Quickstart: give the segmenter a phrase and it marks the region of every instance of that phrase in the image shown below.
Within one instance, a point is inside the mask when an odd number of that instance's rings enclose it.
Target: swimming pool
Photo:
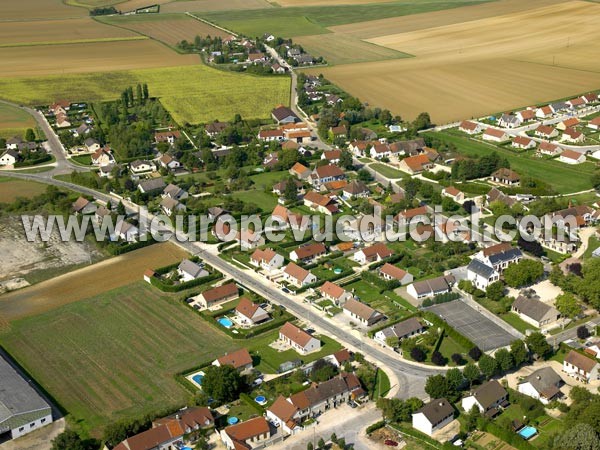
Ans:
[[[526,426],[519,430],[518,434],[526,440],[530,439],[531,438],[537,434],[537,429],[533,427],[529,426]]]
[[[267,400],[265,396],[260,395],[255,398],[255,402],[262,406],[263,404],[264,406],[267,402]]]
[[[233,322],[228,318],[226,317],[222,317],[218,319],[218,321],[219,323],[226,328],[230,328],[233,326]]]
[[[203,384],[202,383],[203,377],[204,379],[204,374],[198,373],[199,374],[195,374],[191,379],[199,385]]]
[[[233,425],[239,422],[239,419],[237,417],[233,416],[227,419],[228,424]]]

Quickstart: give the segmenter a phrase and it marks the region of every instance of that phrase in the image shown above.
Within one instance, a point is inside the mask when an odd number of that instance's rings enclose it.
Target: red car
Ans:
[[[388,439],[384,441],[384,443],[385,445],[393,447],[397,447],[398,446],[398,442]]]

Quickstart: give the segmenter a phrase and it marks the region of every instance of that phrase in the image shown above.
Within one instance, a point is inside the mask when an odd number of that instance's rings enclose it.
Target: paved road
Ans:
[[[577,326],[569,329],[555,335],[548,335],[547,338],[548,342],[554,346],[558,345],[558,343],[563,342],[570,339],[577,339]],[[600,324],[600,317],[592,319],[584,324],[590,331],[593,336],[594,333],[594,328]]]

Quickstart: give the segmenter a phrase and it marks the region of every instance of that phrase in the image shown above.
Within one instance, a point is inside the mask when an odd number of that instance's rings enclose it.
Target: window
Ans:
[[[19,429],[19,433],[20,432],[24,431],[24,427],[20,427]]]
[[[42,418],[41,421],[41,423],[45,423],[46,422],[46,418]]]

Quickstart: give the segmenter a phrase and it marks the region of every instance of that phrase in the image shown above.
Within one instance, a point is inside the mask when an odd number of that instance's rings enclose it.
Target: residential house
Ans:
[[[272,221],[272,229],[284,229],[288,227],[294,230],[306,230],[310,225],[310,217],[294,213],[281,205],[277,205],[274,209],[271,215]]]
[[[559,123],[556,127],[559,130],[564,131],[569,128],[572,128],[580,124],[580,123],[579,119],[575,117],[571,117]]]
[[[332,354],[330,360],[336,367],[341,368],[346,364],[350,364],[353,360],[353,356],[348,349],[344,348]]]
[[[92,138],[88,138],[84,140],[84,145],[86,148],[87,152],[93,153],[94,152],[98,151],[101,147],[100,143],[96,140]]]
[[[537,144],[536,143],[533,139],[523,136],[517,136],[513,138],[511,145],[512,147],[524,150],[535,148]]]
[[[476,255],[477,259],[494,268],[497,272],[502,273],[510,264],[517,263],[524,257],[520,249],[511,246],[511,244],[507,242],[496,244],[485,248]]]
[[[538,149],[538,153],[544,155],[550,156],[554,156],[558,155],[562,152],[562,148],[559,146],[549,142],[545,141],[542,141]]]
[[[572,165],[580,164],[586,161],[586,157],[584,153],[582,153],[569,149],[565,149],[559,156],[558,160],[564,163]]]
[[[169,197],[165,197],[160,201],[160,206],[164,213],[168,216],[170,216],[179,212],[183,212],[187,209],[185,205],[177,200]]]
[[[166,169],[171,170],[177,169],[181,167],[181,163],[176,159],[170,155],[168,154],[164,154],[158,159],[159,163],[162,167]]]
[[[268,421],[262,416],[260,416],[237,424],[228,426],[220,431],[221,439],[228,450],[250,450],[254,448],[261,448],[271,439],[272,433]]]
[[[332,301],[337,305],[341,306],[353,297],[352,293],[337,285],[337,284],[327,281],[318,289],[323,297]]]
[[[534,371],[534,372],[518,382],[517,389],[520,393],[524,394],[540,401],[545,405],[547,405],[552,401],[563,396],[560,388],[564,383],[561,377],[550,367],[544,367]]]
[[[191,281],[208,276],[209,272],[200,265],[185,258],[178,266],[177,271],[183,283]]]
[[[571,350],[564,359],[563,364],[563,372],[579,381],[588,383],[591,381],[600,379],[599,365],[596,359],[590,358],[580,353],[575,350]]]
[[[286,68],[277,63],[275,63],[271,65],[271,67],[272,71],[277,74],[282,74],[286,73]]]
[[[503,184],[507,186],[519,186],[520,182],[520,176],[515,172],[507,168],[500,168],[493,173],[490,177],[491,181],[496,183]]]
[[[568,105],[564,102],[556,102],[549,105],[553,112],[555,114],[562,111],[566,111],[570,109],[569,105]]]
[[[209,408],[207,407],[187,407],[169,416],[155,420],[152,424],[155,427],[163,425],[170,425],[175,421],[180,421],[186,434],[202,429],[205,430],[214,427],[214,418]],[[127,450],[134,450],[131,448]]]
[[[71,123],[67,115],[63,113],[60,113],[55,116],[55,124],[57,128],[62,128],[71,127]]]
[[[347,315],[353,320],[357,320],[360,325],[369,327],[377,323],[385,318],[383,314],[368,305],[350,297],[343,306],[343,313]]]
[[[499,413],[501,408],[508,406],[508,392],[495,380],[491,380],[483,384],[473,391],[467,396],[462,399],[461,404],[464,411],[470,411],[475,405],[479,410],[479,411],[487,417],[493,417]]]
[[[575,108],[575,109],[583,107],[586,103],[584,99],[581,97],[577,97],[566,102],[571,108]]]
[[[289,180],[284,180],[275,184],[273,187],[272,192],[277,195],[280,196],[284,194],[288,181]],[[305,191],[303,183],[297,180],[293,180],[291,181],[295,184],[298,195],[302,195],[306,192]]]
[[[370,193],[371,193],[368,187],[362,181],[354,180],[341,189],[343,193],[346,198],[354,199],[355,198],[365,198],[369,197]]]
[[[292,123],[301,122],[300,118],[288,107],[281,105],[276,108],[272,110],[271,114],[273,119],[279,124]]]
[[[392,149],[388,144],[380,142],[374,142],[371,146],[369,151],[369,155],[371,158],[378,159],[388,158],[392,156]]]
[[[264,245],[265,245],[265,240],[261,233],[255,232],[249,229],[244,229],[236,234],[235,240],[240,244],[242,250],[246,250],[255,249]]]
[[[426,205],[419,207],[406,210],[399,212],[395,218],[396,222],[400,225],[407,225],[411,223],[416,223],[421,222],[428,218],[429,211]]]
[[[509,207],[511,207],[517,203],[517,201],[511,197],[505,194],[497,188],[493,187],[486,195],[486,203],[488,206],[494,202],[498,201],[503,203]]]
[[[522,121],[518,115],[508,114],[502,114],[502,115],[498,121],[498,125],[501,127],[506,128],[516,128],[520,126],[522,122]]]
[[[320,340],[312,336],[308,333],[289,322],[286,322],[279,331],[279,340],[283,342],[286,345],[296,350],[299,354],[304,355],[320,350],[321,346]]]
[[[415,282],[407,287],[407,291],[409,295],[418,300],[426,298],[430,298],[440,294],[451,292],[452,288],[456,281],[453,275],[447,275],[431,279]]]
[[[218,367],[226,366],[230,366],[239,371],[244,372],[253,368],[253,361],[251,356],[249,352],[245,347],[236,351],[229,353],[227,353],[213,361],[212,365]]]
[[[306,129],[302,129],[298,130],[284,130],[284,138],[288,140],[297,144],[310,143],[312,140],[312,134],[310,130]]]
[[[222,122],[216,121],[214,122],[208,123],[205,127],[205,131],[207,135],[211,138],[215,138],[229,127],[229,123],[225,122]]]
[[[595,93],[589,93],[582,96],[582,97],[586,103],[593,103],[598,101],[598,95]]]
[[[321,159],[324,160],[328,161],[329,164],[337,164],[339,163],[342,152],[342,151],[338,149],[328,151],[324,151],[321,156]]]
[[[320,194],[314,191],[310,191],[305,194],[303,201],[304,205],[312,209],[320,212],[327,215],[331,215],[336,214],[339,210],[337,205],[333,199],[329,196]]]
[[[538,137],[546,139],[550,139],[558,136],[559,133],[558,130],[553,127],[549,125],[540,125],[540,126],[536,128],[534,134]]]
[[[124,240],[128,242],[136,242],[139,237],[139,229],[134,225],[130,223],[123,220],[118,220],[115,226],[115,236],[120,239]]]
[[[168,130],[170,131],[160,132],[155,132],[154,137],[154,139],[156,143],[160,143],[165,142],[171,145],[173,145],[177,139],[180,139],[181,135],[180,131],[174,130],[176,131],[172,131]]]
[[[276,270],[282,267],[284,263],[284,257],[271,249],[256,249],[250,258],[250,263],[255,266],[263,269],[269,272]]]
[[[206,290],[197,296],[198,303],[204,308],[208,308],[224,302],[236,299],[239,297],[239,292],[238,287],[233,281],[220,286]]]
[[[298,287],[302,287],[317,282],[317,277],[307,270],[299,266],[293,262],[290,262],[284,269],[283,274],[285,281],[289,282]]]
[[[565,209],[550,213],[549,217],[555,225],[560,228],[577,227],[583,227],[591,225],[597,222],[600,217],[600,211],[585,205],[581,205],[573,206],[569,203],[569,207]]]
[[[20,144],[24,142],[22,138],[19,136],[15,136],[11,138],[9,138],[6,142],[6,148],[9,150],[18,150]]]
[[[553,112],[553,110],[549,107],[551,106],[542,106],[544,107],[537,108],[535,114],[537,118],[542,119],[552,116]]]
[[[303,429],[299,424],[300,414],[300,410],[288,399],[281,395],[280,395],[266,411],[266,415],[267,419],[281,429],[287,434],[292,435]]]
[[[353,259],[360,264],[363,265],[381,261],[384,259],[388,258],[394,254],[384,243],[375,243],[368,247],[363,248],[354,254]]]
[[[347,136],[348,131],[345,125],[342,125],[338,126],[330,127],[329,132],[329,138],[332,140],[346,138]]]
[[[246,297],[242,297],[235,311],[236,316],[241,324],[246,325],[250,325],[252,326],[266,321],[270,319],[269,313],[258,304],[253,302]]]
[[[489,127],[485,131],[482,136],[483,140],[495,142],[500,143],[508,141],[510,139],[509,135],[505,132],[501,130]]]
[[[478,289],[485,291],[489,285],[500,280],[500,274],[491,266],[477,259],[473,259],[467,266],[467,279]]]
[[[462,121],[460,125],[459,126],[459,130],[470,135],[474,135],[480,133],[481,131],[481,126],[477,123],[470,121]]]
[[[421,154],[422,155],[411,156],[403,159],[399,164],[399,169],[411,174],[417,174],[429,169],[433,167],[433,163],[432,163],[427,155]]]
[[[109,209],[104,206],[99,206],[96,211],[95,216],[97,223],[101,224],[105,217],[106,217],[111,215],[111,211]]]
[[[182,200],[188,198],[188,192],[181,188],[171,183],[165,187],[163,191],[163,197],[167,197],[171,198],[175,200]]]
[[[147,193],[162,190],[166,187],[164,180],[161,178],[155,178],[151,179],[145,180],[139,182],[138,187],[141,193]]]
[[[526,109],[516,113],[517,118],[522,122],[525,122],[536,119],[536,110],[532,109]]]
[[[434,399],[412,414],[412,427],[430,436],[435,432],[443,428],[454,420],[454,407],[444,398],[439,399]]]
[[[580,131],[577,130],[573,128],[567,128],[563,133],[561,139],[561,140],[565,142],[578,143],[583,143],[585,139],[585,135]]]
[[[511,307],[511,311],[517,314],[524,321],[538,328],[541,328],[556,323],[560,317],[559,311],[555,308],[534,298],[530,298],[520,295],[513,303]]]
[[[289,172],[291,175],[296,177],[302,180],[308,179],[311,175],[312,171],[301,163],[297,162],[290,168]]]
[[[412,317],[408,319],[376,332],[373,338],[385,344],[388,338],[396,338],[400,340],[408,338],[424,332],[426,328],[417,317]]]
[[[143,160],[135,160],[129,164],[130,171],[134,174],[139,174],[148,172],[156,170],[154,165],[151,161]]]
[[[85,215],[94,214],[97,210],[97,206],[95,203],[88,200],[80,196],[72,205],[72,211],[76,214],[80,214]]]
[[[413,282],[413,276],[408,272],[393,265],[389,263],[385,263],[383,266],[378,269],[379,275],[387,281],[398,281],[402,285],[408,284]]]
[[[180,447],[183,443],[183,436],[187,433],[183,424],[180,420],[175,420],[165,424],[153,427],[148,430],[128,438],[117,445],[113,450],[168,450]]]
[[[264,53],[260,52],[257,52],[253,53],[249,53],[248,56],[247,60],[248,62],[256,64],[257,63],[264,62],[267,60],[267,56]]]
[[[307,263],[311,263],[322,256],[326,255],[327,251],[326,246],[322,243],[312,243],[310,244],[303,245],[292,251],[289,256],[292,261],[296,262]]]
[[[309,180],[313,187],[317,188],[324,184],[329,182],[334,181],[345,179],[346,176],[342,169],[337,166],[332,164],[316,167],[312,173]]]
[[[258,139],[268,142],[272,142],[274,141],[281,142],[285,140],[284,131],[279,129],[275,129],[273,130],[260,130],[258,134]]]
[[[217,206],[218,207],[211,207],[207,209],[209,219],[213,220],[213,221],[223,215],[229,214],[229,211]]]
[[[457,203],[461,204],[463,203],[465,199],[465,195],[464,193],[453,186],[449,186],[442,189],[442,195],[450,198]]]
[[[598,117],[597,117],[588,122],[587,127],[588,127],[595,130],[600,130],[600,116]]]
[[[12,149],[7,149],[0,157],[0,166],[14,166],[16,162],[20,160],[20,154],[16,151]]]

